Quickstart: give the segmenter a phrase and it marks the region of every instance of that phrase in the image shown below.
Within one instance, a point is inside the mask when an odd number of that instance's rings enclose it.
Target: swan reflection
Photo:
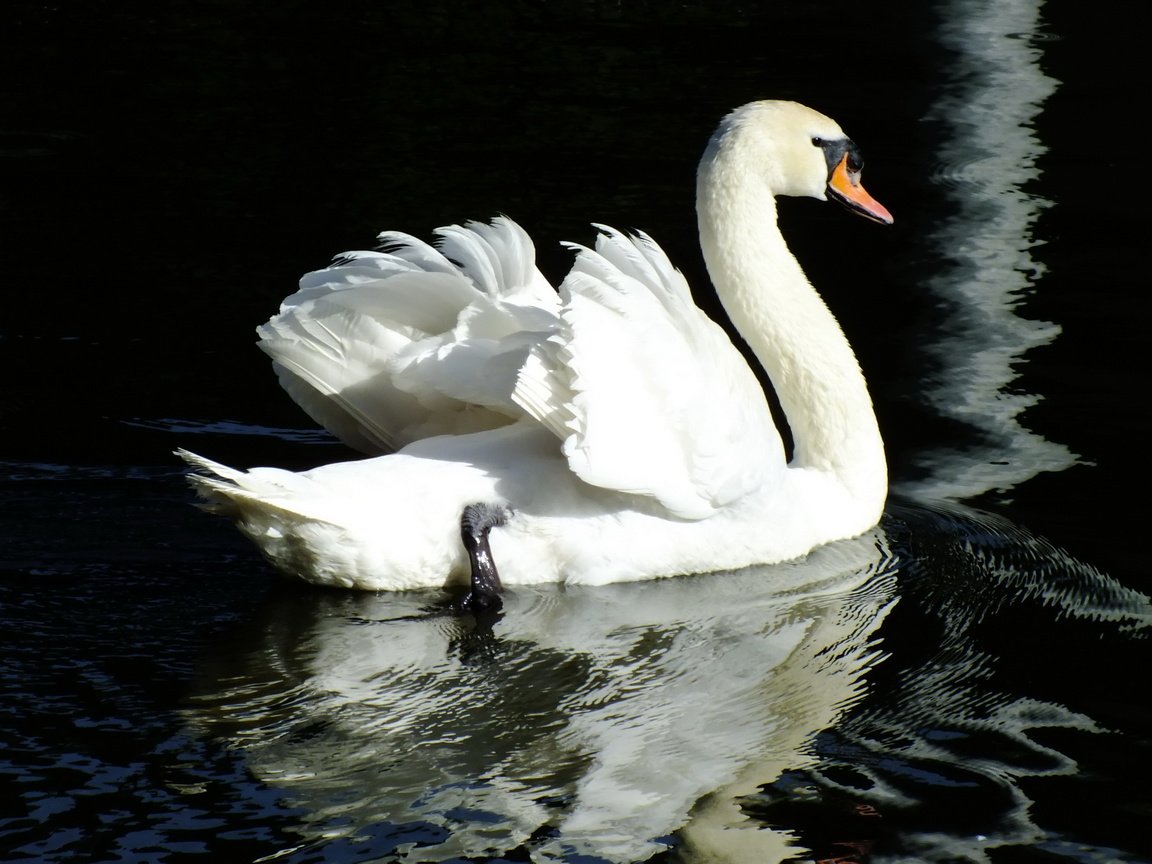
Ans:
[[[781,862],[804,854],[825,859],[882,838],[882,861],[995,861],[995,850],[1042,843],[1052,851],[1066,841],[1033,799],[1041,778],[1078,776],[1081,759],[1126,746],[1131,718],[1107,713],[1126,663],[1142,668],[1152,630],[1152,601],[1018,526],[962,507],[894,506],[881,531],[823,549],[796,565],[653,582],[566,590],[550,586],[510,592],[505,617],[488,630],[432,610],[433,594],[375,595],[277,591],[256,622],[246,622],[211,657],[186,712],[200,731],[243,752],[249,770],[298,810],[300,843],[276,860],[312,860],[350,846],[349,860],[437,861],[507,856],[515,860],[643,862],[671,845],[681,861]],[[1108,860],[1098,848],[1076,860]]]
[[[585,589],[518,589],[507,597],[504,617],[489,631],[428,610],[432,594],[276,594],[258,625],[247,624],[237,642],[221,647],[188,711],[193,724],[245,751],[249,769],[305,811],[304,845],[364,836],[376,825],[393,826],[385,851],[409,861],[436,861],[464,855],[501,854],[525,845],[538,860],[579,852],[611,861],[643,861],[666,845],[668,834],[681,830],[680,847],[719,861],[778,860],[790,853],[788,833],[749,829],[736,801],[788,770],[807,765],[810,741],[862,695],[862,675],[879,655],[873,638],[892,603],[893,569],[884,534],[879,531],[819,550],[802,563],[706,576]]]

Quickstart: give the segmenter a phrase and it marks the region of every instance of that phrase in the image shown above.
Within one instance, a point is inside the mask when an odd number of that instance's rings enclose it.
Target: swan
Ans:
[[[557,291],[536,268],[532,240],[508,217],[439,228],[435,246],[396,231],[379,234],[380,250],[349,252],[309,275],[257,334],[285,389],[311,417],[368,458],[295,472],[269,467],[238,470],[181,449],[202,507],[231,517],[277,569],[310,583],[374,591],[465,586],[464,609],[497,608],[503,585],[553,582],[593,585],[740,568],[797,559],[822,544],[859,535],[878,523],[888,491],[885,452],[865,381],[847,339],[786,244],[777,226],[776,196],[830,197],[874,221],[891,225],[893,216],[860,185],[861,156],[835,121],[797,102],[758,100],[724,116],[702,155],[697,174],[698,234],[707,269],[723,307],[769,376],[792,434],[790,459],[758,379],[725,333],[694,304],[686,280],[652,238],[599,225],[593,248],[570,244],[575,262]]]

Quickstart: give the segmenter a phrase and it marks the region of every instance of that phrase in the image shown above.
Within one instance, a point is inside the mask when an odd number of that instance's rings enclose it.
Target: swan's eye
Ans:
[[[811,142],[814,146],[823,148],[825,141],[820,137],[816,136],[811,139]]]

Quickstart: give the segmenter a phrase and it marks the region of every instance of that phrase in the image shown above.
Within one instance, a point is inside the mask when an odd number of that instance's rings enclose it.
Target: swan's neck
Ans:
[[[712,146],[702,161],[698,177],[697,202],[702,250],[711,279],[729,317],[754,352],[771,381],[791,429],[794,445],[792,467],[830,472],[856,496],[884,496],[887,480],[883,447],[869,394],[857,361],[839,325],[812,286],[778,230],[775,196],[757,172],[742,169],[739,151]]]

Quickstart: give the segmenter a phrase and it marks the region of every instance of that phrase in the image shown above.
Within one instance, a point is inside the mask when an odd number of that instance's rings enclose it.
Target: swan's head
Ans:
[[[724,118],[712,138],[701,162],[701,173],[709,172],[721,165],[732,165],[746,179],[760,178],[773,195],[802,196],[826,200],[830,196],[852,211],[884,224],[892,224],[893,218],[887,209],[866,192],[859,181],[863,160],[855,144],[832,119],[799,103],[787,101],[758,101],[737,108]]]

